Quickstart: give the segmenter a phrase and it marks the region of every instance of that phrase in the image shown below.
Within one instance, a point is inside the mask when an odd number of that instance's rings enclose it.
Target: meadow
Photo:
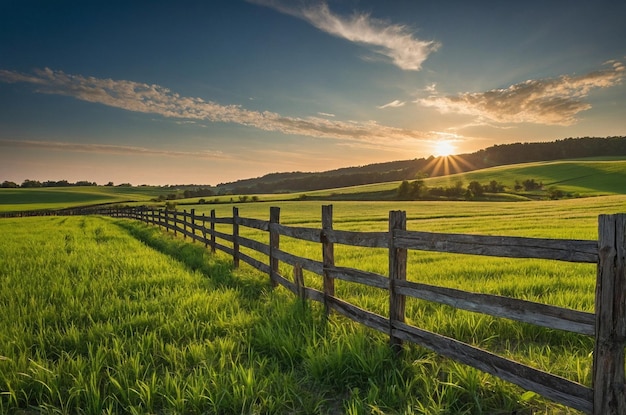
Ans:
[[[266,276],[245,265],[234,271],[229,256],[211,254],[203,247],[135,221],[90,216],[2,219],[0,225],[3,243],[0,247],[0,303],[5,311],[0,317],[0,413],[390,413],[451,414],[576,413],[476,370],[457,364],[416,346],[406,346],[402,358],[397,360],[388,348],[387,337],[335,315],[326,318],[319,304],[303,305],[283,288],[272,289]],[[519,203],[443,202],[340,202],[334,204],[334,228],[365,231],[386,230],[388,210],[407,210],[409,230],[586,239],[597,239],[597,214],[626,212],[626,195],[582,199]],[[540,260],[503,259],[420,252],[410,252],[408,279],[477,292],[497,293],[592,312],[596,266]],[[592,338],[539,328],[415,300],[408,302],[406,315],[412,324],[473,344],[589,386]],[[387,274],[385,250],[335,247],[336,264]],[[371,288],[337,281],[337,296],[383,315],[388,312],[388,297]],[[281,202],[281,223],[319,228],[321,202]],[[321,260],[320,246],[281,237],[281,250]],[[267,220],[271,203],[237,204],[241,216]],[[234,204],[184,206],[206,214],[214,207],[218,216],[231,216]],[[306,285],[320,286],[319,278],[305,274]],[[268,238],[250,229],[242,236]],[[282,266],[281,273],[289,277],[291,270]]]

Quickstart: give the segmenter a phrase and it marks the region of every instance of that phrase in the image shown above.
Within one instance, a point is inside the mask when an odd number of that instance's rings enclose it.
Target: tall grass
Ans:
[[[95,217],[9,219],[0,221],[0,233],[4,237],[0,250],[0,303],[4,312],[0,314],[0,413],[35,411],[47,413],[385,413],[456,414],[505,413],[575,413],[479,371],[449,361],[416,346],[406,346],[403,359],[395,359],[387,345],[387,337],[333,314],[327,320],[319,304],[304,304],[282,289],[270,289],[268,278],[246,266],[234,271],[227,255],[211,255],[199,244],[193,244],[137,222]],[[388,209],[407,209],[410,229],[460,231],[503,234],[594,238],[596,210],[623,210],[625,198],[603,198],[579,209],[568,201],[525,204],[473,204],[439,204],[437,211],[428,203],[335,204],[336,229],[385,230]],[[479,257],[412,252],[408,278],[481,292],[492,292],[585,310],[593,309],[594,267],[541,261],[483,259]],[[591,341],[584,337],[496,319],[412,299],[407,305],[407,317],[413,324],[462,340],[589,385]],[[336,246],[337,264],[386,274],[385,250],[365,250]],[[385,315],[389,299],[383,291],[337,281],[338,297]],[[319,225],[319,203],[283,204],[281,222],[309,226]],[[320,260],[321,247],[283,238],[280,249]],[[267,219],[268,205],[258,203],[241,206],[240,215]],[[268,235],[241,228],[248,235],[265,241]],[[319,277],[306,274],[307,285],[320,286]],[[566,231],[545,225],[553,222],[570,225]],[[218,215],[230,215],[232,206],[221,206]],[[282,266],[281,272],[289,277],[291,270]]]

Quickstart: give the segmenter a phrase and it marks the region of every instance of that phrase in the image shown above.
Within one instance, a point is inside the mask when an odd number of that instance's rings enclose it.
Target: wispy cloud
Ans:
[[[376,53],[390,59],[394,65],[404,70],[420,70],[422,64],[432,52],[436,51],[440,46],[439,42],[422,40],[415,38],[412,32],[406,25],[392,24],[384,20],[373,18],[368,14],[356,13],[347,18],[334,14],[324,2],[308,6],[295,4],[291,2],[276,0],[250,0],[254,3],[272,8],[278,11],[304,20],[320,30],[335,36],[357,43],[368,46]]]
[[[397,100],[395,100],[389,103],[376,107],[380,109],[401,107],[405,105],[405,102]]]
[[[319,115],[327,117],[335,117],[335,114],[323,112],[318,112],[318,116]]]
[[[592,106],[583,100],[593,89],[606,88],[619,84],[623,80],[625,67],[623,63],[615,61],[606,62],[607,68],[579,76],[572,76],[564,75],[557,78],[530,80],[501,89],[496,89],[485,92],[475,93],[464,93],[452,96],[440,96],[434,95],[427,98],[418,99],[416,102],[422,105],[436,108],[443,112],[453,112],[477,116],[480,120],[501,123],[529,123],[566,126],[574,124],[577,120],[576,115]]]
[[[304,118],[283,116],[277,113],[266,111],[261,112],[248,110],[239,105],[224,105],[194,97],[184,97],[162,86],[125,80],[105,79],[68,74],[46,68],[42,70],[35,70],[31,75],[7,70],[0,70],[0,82],[14,83],[19,82],[34,84],[38,93],[63,95],[89,102],[102,104],[135,112],[155,114],[180,120],[234,123],[268,131],[324,138],[366,141],[381,141],[418,140],[429,138],[429,133],[381,125],[374,121],[361,122],[333,120],[312,116]]]
[[[133,146],[114,145],[91,143],[93,144],[29,140],[20,140],[0,139],[0,147],[21,148],[56,151],[87,153],[144,156],[158,156],[196,158],[215,160],[231,160],[235,158],[220,151],[195,151],[191,152],[171,150],[165,150]]]

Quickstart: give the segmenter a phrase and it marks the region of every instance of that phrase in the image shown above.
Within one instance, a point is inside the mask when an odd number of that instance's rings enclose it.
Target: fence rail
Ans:
[[[119,208],[81,209],[66,211],[65,214],[96,214],[135,219],[159,226],[202,243],[213,251],[220,250],[232,256],[235,267],[242,261],[268,274],[273,285],[281,285],[300,297],[323,303],[327,312],[334,311],[371,328],[389,334],[391,347],[399,351],[403,341],[411,342],[520,386],[564,405],[595,415],[617,415],[626,413],[624,354],[626,339],[626,214],[599,216],[599,241],[489,236],[420,232],[406,230],[406,212],[392,210],[389,214],[389,230],[385,232],[358,232],[333,230],[332,206],[322,206],[322,229],[288,226],[280,224],[280,209],[271,207],[269,221],[240,217],[236,206],[231,217],[216,217],[214,209],[209,216],[196,215],[194,211],[173,212],[143,208]],[[516,258],[535,258],[571,262],[597,264],[595,312],[589,313],[523,300],[488,294],[481,294],[407,281],[407,250],[417,250]],[[592,388],[502,357],[462,342],[405,323],[405,302],[407,297],[430,301],[470,311],[594,337]],[[334,262],[334,244],[387,249],[389,254],[389,276],[355,269],[336,266]],[[383,316],[360,308],[336,297],[334,287],[335,278],[389,291],[389,316]],[[280,249],[280,236],[290,237],[321,244],[323,260],[319,261],[297,256]],[[269,233],[269,244],[241,236],[238,231],[241,226]],[[323,290],[306,287],[302,275],[303,268],[323,277]],[[292,265],[294,270],[294,282],[279,273],[279,261]],[[239,251],[241,246],[267,256],[267,263]],[[216,224],[232,226],[232,233],[226,233],[215,229]],[[229,242],[232,246],[219,243],[217,239]]]

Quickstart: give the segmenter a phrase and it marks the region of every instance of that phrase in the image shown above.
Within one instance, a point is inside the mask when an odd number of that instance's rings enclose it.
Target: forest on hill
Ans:
[[[520,143],[497,145],[472,153],[451,156],[445,171],[441,166],[444,162],[442,157],[432,157],[372,164],[363,166],[345,168],[315,173],[298,172],[284,173],[272,173],[258,178],[246,179],[228,183],[220,183],[215,190],[215,194],[251,194],[311,191],[339,187],[344,187],[392,181],[410,180],[420,177],[431,177],[464,172],[502,165],[554,160],[601,157],[626,156],[626,136],[615,137],[596,137],[568,138],[551,142]]]

